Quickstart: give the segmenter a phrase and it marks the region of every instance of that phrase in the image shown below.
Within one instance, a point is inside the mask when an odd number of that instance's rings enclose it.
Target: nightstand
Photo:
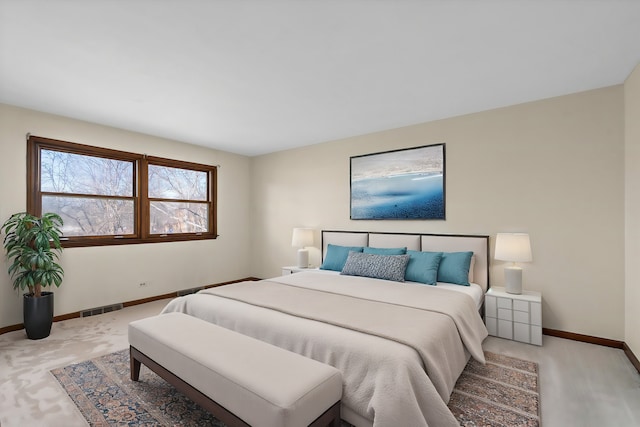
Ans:
[[[282,267],[282,275],[288,275],[311,269],[312,268],[308,268],[293,266],[286,266]]]
[[[541,293],[533,291],[524,291],[520,294],[511,294],[506,292],[504,288],[498,287],[491,287],[485,296],[485,322],[490,335],[522,342],[538,345],[542,345],[542,324]]]

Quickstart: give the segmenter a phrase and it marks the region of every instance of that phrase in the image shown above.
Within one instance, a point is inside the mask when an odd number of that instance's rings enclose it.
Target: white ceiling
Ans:
[[[640,0],[303,0],[283,1],[261,0],[0,0],[0,102],[251,156],[621,83],[640,61]]]

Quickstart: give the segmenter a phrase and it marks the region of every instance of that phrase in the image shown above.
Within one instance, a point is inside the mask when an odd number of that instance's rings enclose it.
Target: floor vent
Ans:
[[[177,295],[178,297],[187,295],[195,293],[205,288],[203,287],[198,287],[194,288],[177,291]]]
[[[117,303],[119,304],[116,304],[100,307],[95,308],[83,311],[80,312],[80,317],[86,317],[101,314],[110,312],[122,309],[123,308],[123,304],[121,303]]]

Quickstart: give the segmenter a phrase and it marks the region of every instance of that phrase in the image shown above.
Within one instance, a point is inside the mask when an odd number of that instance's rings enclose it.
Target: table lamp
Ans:
[[[313,229],[305,228],[294,228],[293,230],[292,241],[291,246],[300,248],[297,256],[298,262],[297,266],[300,268],[309,268],[309,251],[304,247],[313,245],[314,240],[313,235]]]
[[[512,261],[512,265],[505,267],[505,286],[506,292],[514,294],[522,294],[522,268],[516,265],[516,262],[528,262],[532,261],[532,257],[529,234],[524,233],[497,233],[494,258],[497,260]]]

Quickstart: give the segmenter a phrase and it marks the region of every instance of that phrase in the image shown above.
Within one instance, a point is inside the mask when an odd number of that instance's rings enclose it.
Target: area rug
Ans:
[[[489,352],[485,352],[486,365],[482,365],[473,359],[470,360],[456,384],[448,405],[454,415],[463,427],[487,426],[496,427],[524,426],[529,427],[536,427],[540,425],[540,401],[538,387],[538,367],[536,363]]]
[[[142,368],[139,382],[130,381],[128,349],[50,371],[74,402],[90,426],[109,426],[118,425],[141,426],[205,426],[224,427],[225,425],[184,396],[173,387],[148,369]],[[482,365],[471,360],[456,385],[449,406],[461,425],[466,427],[475,426],[539,426],[539,399],[537,391],[537,364],[513,358],[486,352],[487,365]]]

